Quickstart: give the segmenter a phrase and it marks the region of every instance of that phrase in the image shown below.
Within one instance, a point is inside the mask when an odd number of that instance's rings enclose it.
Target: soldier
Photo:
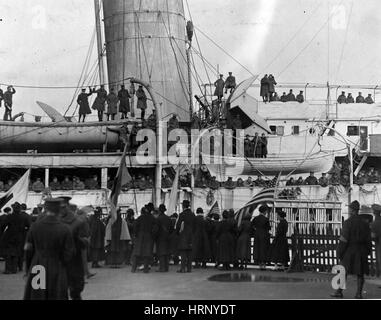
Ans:
[[[90,93],[86,93],[86,89],[82,89],[82,93],[78,96],[77,101],[77,102],[79,106],[79,121],[80,123],[82,118],[84,120],[81,122],[85,122],[86,115],[91,114],[91,110],[89,104],[88,97],[92,95],[93,93],[92,89],[90,87],[89,92]]]
[[[99,123],[103,121],[103,116],[105,109],[105,105],[107,98],[108,94],[106,90],[104,89],[104,85],[101,85],[100,89],[96,90],[94,87],[93,92],[94,93],[98,94],[97,95],[92,107],[93,110],[97,110]]]
[[[107,121],[110,121],[110,117],[113,122],[117,113],[117,108],[119,99],[117,95],[115,93],[115,89],[113,88],[112,87],[111,91],[107,97],[107,99],[106,99],[108,107],[107,108]]]
[[[365,99],[365,103],[369,104],[373,104],[374,102],[372,98],[372,94],[368,94],[368,97]]]
[[[327,187],[329,184],[329,179],[327,177],[327,173],[322,173],[322,177],[319,178],[318,183],[319,185],[323,187]]]
[[[232,93],[236,87],[236,79],[232,74],[232,72],[229,72],[229,75],[226,80],[225,85],[225,94],[229,93],[228,92],[228,89],[230,89],[230,93]]]
[[[340,96],[338,97],[337,101],[339,104],[343,104],[347,103],[347,99],[345,93],[346,92],[342,92]]]
[[[356,103],[365,103],[365,99],[362,95],[362,92],[359,92],[358,95],[358,97],[356,97]]]
[[[304,182],[305,185],[319,185],[319,183],[317,179],[314,175],[314,172],[310,172],[310,176],[306,178],[306,180]]]
[[[224,95],[224,91],[225,83],[223,79],[223,75],[221,74],[220,73],[220,78],[214,83],[215,89],[214,95],[215,97],[216,95],[218,103],[219,101],[220,103]]]
[[[135,215],[135,213],[133,209],[128,209],[127,211],[127,215],[126,220],[128,229],[131,237],[131,241],[127,244],[126,260],[126,264],[128,265],[131,265],[131,261],[134,243],[135,242],[134,235]]]
[[[78,177],[74,177],[73,180],[73,189],[76,190],[83,190],[85,189],[85,185],[84,184]]]
[[[71,300],[82,300],[81,294],[84,289],[85,283],[84,276],[85,278],[85,273],[84,266],[82,258],[82,249],[86,248],[88,244],[88,231],[85,222],[80,220],[75,214],[69,203],[71,199],[70,197],[60,197],[63,201],[61,212],[61,222],[69,227],[71,233],[74,241],[75,252],[71,259],[67,262],[68,282],[69,292]]]
[[[41,178],[37,178],[35,182],[34,182],[32,186],[32,190],[35,192],[40,193],[45,189],[45,185],[44,184],[41,180]]]
[[[228,177],[228,179],[224,184],[224,188],[227,189],[234,189],[236,188],[236,184],[232,179],[232,177]]]
[[[286,92],[283,92],[283,94],[280,98],[280,101],[284,103],[288,101],[287,98]]]
[[[45,202],[46,217],[33,225],[29,233],[25,244],[27,280],[24,295],[24,300],[68,300],[68,271],[66,267],[71,260],[74,253],[74,242],[69,227],[60,222],[59,217],[62,203],[62,199],[50,199]],[[34,266],[41,266],[45,268],[46,282],[46,290],[36,289],[32,285],[33,278],[36,276],[32,271]]]
[[[204,217],[204,213],[202,208],[198,208],[196,211],[195,226],[192,243],[192,256],[195,263],[195,268],[201,268],[199,267],[205,268],[207,267],[206,263],[210,258],[210,246],[207,232],[208,228],[208,224]]]
[[[149,264],[153,257],[153,253],[154,239],[158,231],[158,226],[156,220],[150,212],[151,211],[144,206],[141,210],[141,215],[136,221],[134,228],[134,235],[135,243],[134,243],[132,267],[131,272],[134,273],[136,272],[139,260],[142,260],[144,265],[144,273],[149,273]]]
[[[127,113],[131,111],[130,108],[130,100],[131,96],[128,90],[125,89],[125,85],[123,85],[122,84],[121,89],[118,93],[118,97],[120,102],[119,107],[119,111],[121,114],[121,119],[127,119]]]
[[[141,120],[144,121],[146,109],[147,109],[147,97],[145,93],[142,85],[139,85],[139,87],[137,91],[136,90],[136,95],[138,99],[137,104],[137,108],[140,109],[141,109]]]
[[[268,150],[268,140],[265,134],[263,133],[260,139],[261,153],[261,157],[263,158],[267,158]]]
[[[375,243],[376,253],[376,276],[380,278],[381,272],[381,215],[381,206],[376,204],[375,203],[372,207],[375,218],[371,225],[371,231],[372,237]]]
[[[349,206],[349,218],[345,221],[343,225],[337,254],[346,271],[346,275],[357,275],[357,291],[355,297],[357,299],[362,299],[362,293],[365,280],[363,276],[369,274],[368,256],[371,252],[372,245],[371,240],[371,231],[368,223],[359,216],[360,205],[358,201],[353,201]],[[341,298],[343,297],[343,289],[338,289],[335,293],[331,295],[332,297]]]
[[[168,125],[168,132],[169,134],[172,130],[180,128],[179,127],[179,122],[177,118],[177,115],[175,114],[174,113],[170,119],[169,118]]]
[[[164,204],[159,205],[159,215],[157,219],[158,227],[158,234],[156,242],[156,253],[159,259],[159,269],[157,272],[169,272],[169,266],[170,244],[170,234],[173,233],[171,220],[165,213],[167,210]]]
[[[292,102],[296,101],[296,98],[294,94],[292,89],[290,89],[290,91],[288,95],[286,96],[287,102]]]
[[[255,231],[254,244],[254,261],[259,265],[261,270],[266,270],[266,264],[268,261],[269,256],[270,238],[270,232],[271,228],[269,220],[267,216],[270,212],[270,208],[265,204],[259,208],[260,215],[254,218],[252,222],[252,225]]]
[[[4,220],[2,226],[4,231],[0,240],[0,250],[5,258],[5,270],[4,274],[16,274],[17,272],[19,259],[21,259],[23,253],[23,249],[25,238],[25,234],[30,226],[30,220],[26,216],[21,213],[21,205],[17,202],[11,205],[13,212],[7,215]]]
[[[3,120],[6,121],[12,121],[12,112],[13,100],[13,96],[16,92],[16,90],[12,87],[14,86],[9,86],[8,85],[7,90],[4,94],[3,92],[3,97],[5,109],[4,117]]]
[[[296,100],[296,101],[300,103],[304,103],[305,100],[304,99],[303,91],[299,91],[301,92],[297,95]]]
[[[53,179],[51,183],[49,185],[49,189],[50,187],[51,191],[56,191],[61,190],[61,184],[59,182],[57,177],[53,177]]]
[[[87,179],[85,182],[85,188],[89,190],[95,190],[99,189],[98,175],[94,175],[91,179]]]
[[[176,225],[176,231],[179,236],[178,247],[181,257],[181,268],[176,272],[181,273],[189,272],[189,274],[192,270],[192,260],[191,255],[192,253],[193,235],[195,228],[195,217],[194,213],[190,210],[190,203],[187,199],[182,202],[183,211],[180,215]]]
[[[349,104],[351,104],[355,102],[353,97],[351,92],[350,94],[349,92],[346,103]]]
[[[69,178],[69,176],[65,176],[64,181],[63,181],[61,186],[62,188],[62,190],[73,190],[73,183]]]
[[[267,73],[261,80],[260,94],[261,98],[262,96],[263,102],[267,103],[269,100],[269,87],[270,85]]]
[[[146,125],[146,127],[154,131],[156,131],[157,120],[156,111],[157,110],[153,109],[152,114],[148,117]]]
[[[271,73],[268,78],[269,88],[269,101],[273,101],[273,96],[275,92],[275,87],[277,84],[277,83],[273,75]]]

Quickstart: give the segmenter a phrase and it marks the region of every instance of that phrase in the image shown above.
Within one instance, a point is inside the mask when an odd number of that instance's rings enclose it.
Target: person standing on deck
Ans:
[[[368,96],[369,97],[365,98],[365,103],[369,104],[373,104],[374,102],[373,97],[372,99],[372,94],[368,94]]]
[[[292,89],[290,89],[289,93],[286,97],[287,102],[292,102],[296,101],[296,98],[294,94]]]
[[[169,266],[170,244],[170,235],[172,232],[172,225],[171,218],[166,215],[167,210],[165,205],[161,204],[159,207],[159,214],[157,218],[158,228],[158,233],[156,241],[156,246],[157,254],[159,261],[159,269],[157,272],[169,272]]]
[[[273,101],[273,96],[275,92],[275,87],[277,84],[277,83],[273,75],[271,73],[268,78],[269,88],[269,102]]]
[[[263,158],[267,158],[268,150],[268,140],[265,134],[263,133],[260,139],[261,139],[261,157]]]
[[[100,122],[103,122],[103,117],[105,109],[105,105],[107,98],[108,94],[109,93],[105,90],[104,85],[101,85],[100,89],[96,90],[94,87],[93,92],[94,93],[98,94],[97,95],[92,107],[93,110],[97,110],[99,123]]]
[[[269,89],[270,85],[267,73],[261,80],[260,94],[261,98],[262,96],[263,102],[267,103],[269,100]]]
[[[376,276],[379,277],[381,276],[381,207],[380,205],[374,204],[372,207],[375,218],[371,225],[371,229],[373,241],[375,242],[376,254]]]
[[[214,83],[215,89],[214,96],[216,96],[218,102],[221,102],[224,95],[224,91],[225,83],[223,79],[223,75],[221,74],[220,73],[220,78]]]
[[[128,118],[127,114],[131,111],[130,104],[130,100],[131,96],[128,90],[125,89],[125,85],[121,85],[121,89],[118,93],[119,103],[119,111],[121,114],[121,120],[127,119]]]
[[[3,92],[3,97],[5,109],[3,121],[12,121],[12,112],[13,100],[13,96],[16,92],[16,90],[12,87],[14,86],[9,86],[8,85],[7,90],[4,94]]]
[[[303,91],[300,91],[300,92],[297,96],[296,98],[297,102],[302,103],[304,103],[305,99],[304,98]]]
[[[115,93],[115,89],[113,88],[112,87],[111,91],[107,97],[107,106],[108,104],[107,113],[107,121],[110,121],[110,117],[113,122],[117,113],[117,110],[119,98],[118,97]]]
[[[270,208],[266,205],[262,205],[259,209],[260,215],[254,218],[252,222],[253,227],[255,231],[254,242],[254,261],[259,265],[261,270],[266,270],[266,264],[268,261],[269,256],[270,238],[270,232],[271,228],[269,220],[267,216],[270,212]]]
[[[75,248],[72,234],[68,226],[60,222],[59,216],[63,199],[50,199],[45,202],[45,207],[46,217],[43,219],[34,223],[31,228],[28,234],[25,246],[26,263],[27,279],[24,294],[24,300],[68,300],[68,266],[74,254]],[[45,268],[46,276],[46,290],[36,290],[32,284],[35,276],[32,272],[34,266],[41,266]]]
[[[230,93],[231,93],[235,90],[236,86],[236,79],[232,74],[232,72],[229,72],[229,75],[226,80],[225,85],[225,94],[227,94],[229,89],[230,89]]]
[[[242,222],[238,229],[238,236],[236,252],[236,257],[240,263],[239,269],[247,269],[247,265],[251,260],[251,237],[252,229],[250,219],[251,221],[251,215],[246,215],[242,218]]]
[[[3,94],[5,93],[3,91],[0,87],[0,109],[2,105],[2,102],[4,98]]]
[[[90,220],[90,259],[92,263],[92,268],[100,268],[99,261],[102,261],[104,257],[104,246],[105,230],[105,226],[101,219],[102,212],[102,208],[96,208],[93,215]]]
[[[89,93],[86,93],[86,89],[82,89],[82,93],[78,96],[77,101],[77,102],[79,106],[79,122],[85,122],[85,119],[88,114],[91,114],[91,110],[89,104],[88,97],[92,95],[93,93],[92,89],[90,87]]]
[[[235,249],[235,241],[234,237],[236,232],[235,225],[229,217],[229,213],[226,209],[222,214],[223,220],[218,224],[217,229],[218,251],[218,264],[222,264],[222,270],[230,270],[231,263],[234,263]]]
[[[362,95],[362,92],[359,92],[357,97],[356,98],[356,103],[365,103],[365,99]]]
[[[368,257],[371,252],[372,245],[371,238],[371,232],[369,224],[359,216],[360,205],[358,201],[353,201],[349,206],[349,217],[343,224],[337,255],[339,258],[346,271],[346,275],[357,275],[357,291],[355,297],[357,299],[363,299],[362,293],[365,280],[364,275],[369,275],[369,268]],[[338,298],[343,298],[343,289],[338,289],[335,293],[330,296]]]
[[[139,85],[139,87],[137,91],[136,92],[136,96],[138,99],[137,104],[137,108],[141,110],[141,120],[144,121],[147,107],[147,97],[144,90],[142,85]]]

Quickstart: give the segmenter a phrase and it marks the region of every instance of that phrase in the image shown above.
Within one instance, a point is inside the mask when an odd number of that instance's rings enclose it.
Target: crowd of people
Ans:
[[[345,95],[347,94],[343,91],[339,97],[338,96],[337,102],[340,104],[349,104],[358,103],[373,104],[374,102],[373,97],[372,99],[372,94],[368,94],[368,95],[365,99],[362,95],[362,92],[359,92],[357,97],[356,98],[355,100],[353,96],[352,97],[352,93],[348,93],[348,96]]]
[[[124,219],[119,208],[116,219],[109,230],[107,226],[112,215],[103,220],[101,208],[96,208],[93,215],[88,216],[87,212],[70,203],[71,198],[66,197],[55,199],[49,199],[29,216],[26,212],[26,206],[16,203],[4,210],[6,214],[0,217],[0,255],[5,258],[5,274],[13,274],[22,271],[23,262],[28,276],[25,294],[25,299],[66,299],[69,295],[73,300],[81,299],[86,277],[90,278],[96,275],[89,270],[88,261],[93,268],[99,268],[103,265],[118,268],[124,265],[131,265],[131,272],[142,270],[146,274],[154,266],[158,266],[158,272],[168,272],[170,261],[175,265],[180,265],[178,272],[182,273],[191,272],[193,268],[207,268],[209,263],[222,270],[228,270],[232,267],[244,270],[252,260],[251,245],[251,238],[254,237],[254,261],[264,270],[269,262],[275,263],[277,269],[283,269],[289,261],[289,250],[286,236],[288,227],[284,212],[278,211],[280,220],[272,246],[270,242],[270,225],[268,216],[271,210],[268,206],[264,205],[259,208],[260,215],[251,220],[252,212],[243,218],[240,226],[234,217],[234,210],[224,210],[222,215],[215,213],[205,214],[201,207],[193,214],[188,199],[182,202],[183,213],[167,216],[165,204],[156,209],[152,203],[145,205],[141,210],[139,217],[135,219],[135,213],[131,208]],[[47,266],[46,272],[49,285],[43,296],[31,287],[31,268],[35,265]]]

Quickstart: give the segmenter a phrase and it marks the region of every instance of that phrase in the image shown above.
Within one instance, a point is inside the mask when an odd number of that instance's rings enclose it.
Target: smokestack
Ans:
[[[188,85],[186,54],[186,22],[184,14],[183,0],[142,0],[138,1],[130,0],[107,0],[103,3],[108,71],[109,81],[118,90],[124,79],[131,77],[135,77],[150,83],[157,94],[158,103],[162,103],[163,118],[175,112],[182,121],[190,121],[189,108]],[[152,111],[152,103],[149,107],[148,114]],[[128,80],[125,86],[129,86]]]

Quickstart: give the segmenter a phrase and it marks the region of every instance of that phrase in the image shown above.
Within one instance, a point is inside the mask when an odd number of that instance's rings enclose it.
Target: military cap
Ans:
[[[53,198],[45,200],[45,205],[44,205],[46,210],[55,213],[59,213],[60,210],[62,206],[63,202],[62,198]]]
[[[202,208],[198,208],[196,211],[197,214],[203,214],[204,212]]]
[[[182,205],[188,207],[190,206],[190,201],[188,200],[183,200]]]
[[[18,202],[16,202],[12,204],[11,207],[15,210],[21,210],[21,204]]]

